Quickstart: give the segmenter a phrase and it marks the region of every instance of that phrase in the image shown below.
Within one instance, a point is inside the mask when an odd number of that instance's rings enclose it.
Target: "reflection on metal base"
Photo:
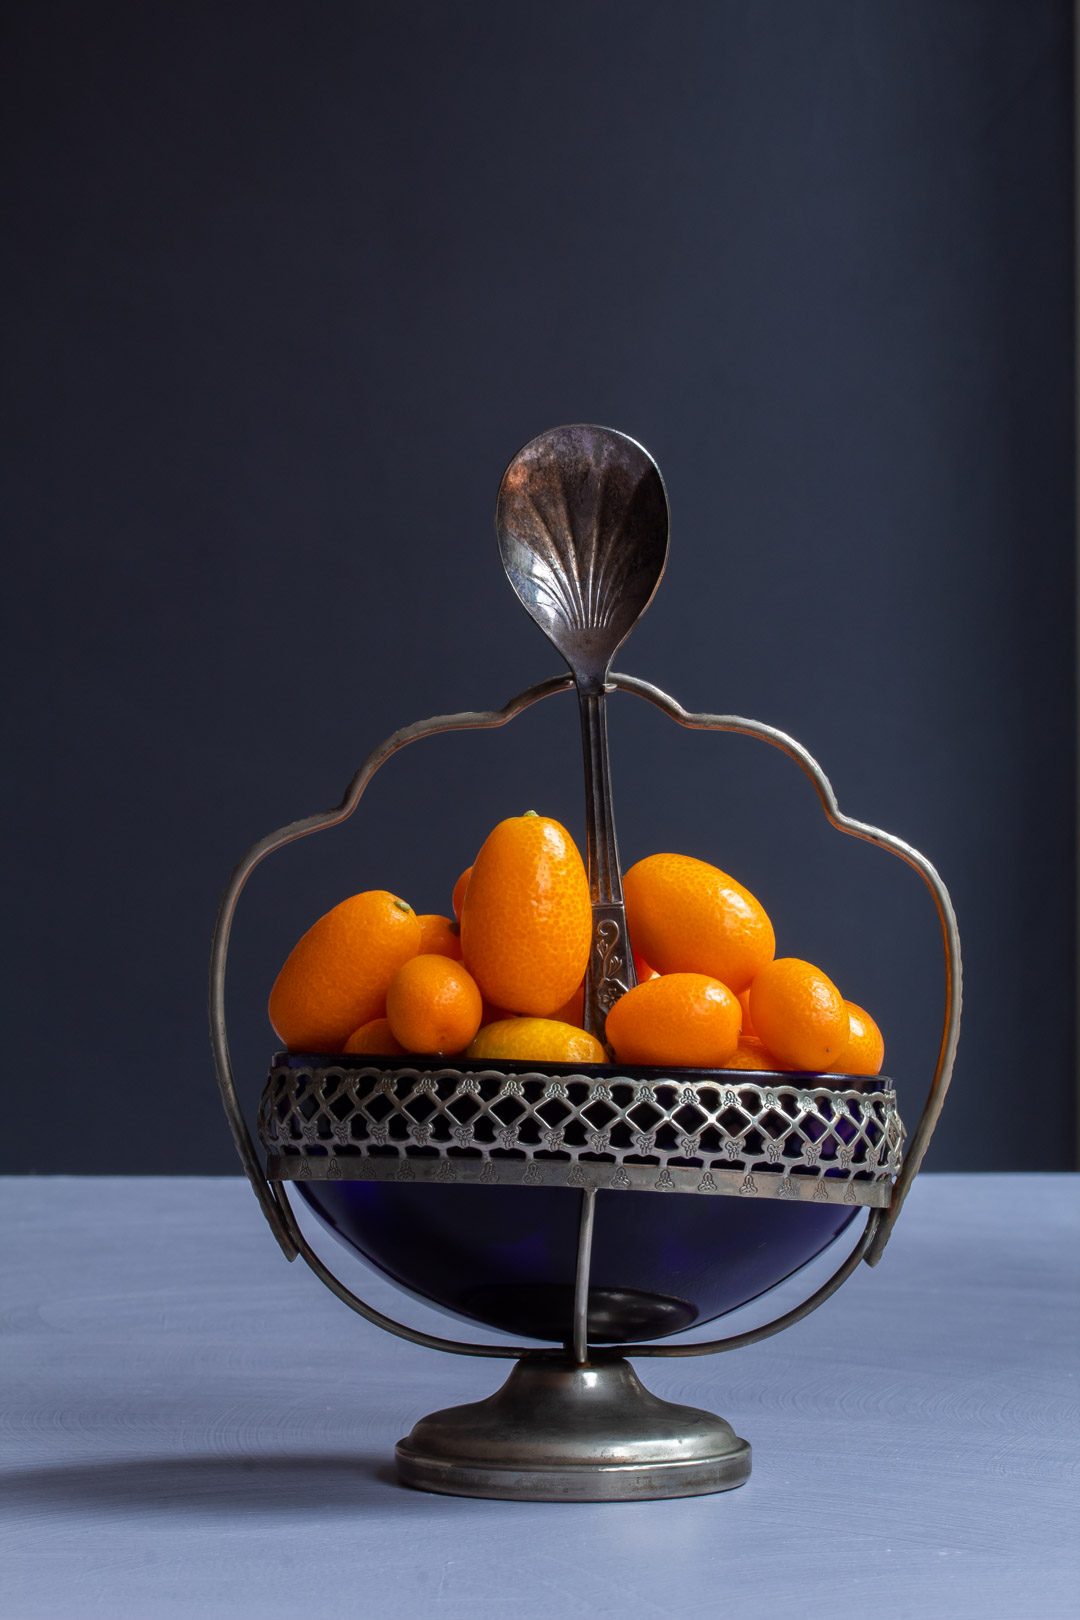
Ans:
[[[538,1354],[520,1360],[501,1389],[485,1400],[440,1411],[423,1418],[396,1448],[399,1479],[408,1486],[453,1495],[520,1500],[610,1501],[690,1496],[728,1490],[745,1482],[751,1470],[751,1448],[722,1417],[659,1399],[642,1385],[630,1364],[620,1357],[600,1358],[579,1366],[556,1355]]]

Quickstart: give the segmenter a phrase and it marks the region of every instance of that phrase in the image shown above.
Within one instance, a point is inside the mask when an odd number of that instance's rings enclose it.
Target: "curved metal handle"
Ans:
[[[867,1256],[870,1249],[881,1230],[881,1224],[887,1212],[872,1209],[857,1243],[842,1263],[816,1291],[798,1305],[759,1327],[720,1339],[682,1344],[633,1344],[620,1347],[620,1354],[629,1357],[693,1357],[744,1348],[775,1335],[806,1317],[835,1293]]]
[[[962,1000],[962,969],[960,943],[955,914],[948,891],[933,865],[910,845],[883,830],[843,815],[830,782],[819,764],[799,742],[778,729],[738,717],[690,713],[661,690],[640,679],[612,673],[608,686],[640,696],[688,729],[730,732],[758,738],[779,749],[798,764],[814,785],[828,821],[840,831],[883,848],[915,869],[932,894],[942,934],[945,970],[945,1012],[937,1062],[928,1097],[893,1190],[891,1201],[879,1222],[868,1222],[866,1250],[862,1257],[872,1266],[880,1259],[934,1133],[950,1083],[958,1039]],[[715,1349],[727,1342],[718,1341]]]
[[[232,927],[240,896],[254,869],[270,854],[308,835],[339,825],[352,815],[373,776],[396,752],[425,737],[460,730],[493,729],[503,726],[538,701],[573,687],[573,677],[565,675],[542,682],[517,695],[502,709],[433,717],[395,732],[368,756],[349,784],[339,807],[298,820],[264,837],[251,847],[234,871],[221,902],[211,947],[209,1006],[211,1041],[220,1094],[240,1159],[263,1213],[287,1259],[301,1258],[340,1299],[377,1326],[417,1344],[456,1353],[513,1359],[527,1353],[526,1348],[480,1345],[435,1337],[409,1328],[365,1304],[330,1272],[304,1238],[287,1198],[265,1177],[237,1096],[228,1041],[225,1006],[226,967]]]
[[[374,774],[394,753],[422,738],[451,731],[500,728],[536,702],[573,687],[573,677],[562,675],[532,687],[512,699],[503,709],[434,717],[395,732],[370,755],[352,779],[338,808],[291,823],[254,844],[235,869],[222,901],[213,938],[210,967],[210,1019],[212,1046],[220,1092],[239,1156],[268,1223],[288,1260],[300,1257],[340,1300],[378,1327],[420,1346],[461,1354],[509,1359],[528,1353],[526,1348],[477,1344],[441,1338],[412,1329],[369,1306],[337,1279],[305,1240],[286,1196],[265,1177],[238,1101],[232,1068],[225,1019],[225,981],[229,940],[239,898],[253,870],[268,855],[305,836],[340,824],[351,816]],[[949,1086],[958,1036],[961,1002],[961,967],[959,937],[950,897],[934,867],[915,849],[886,832],[842,815],[827,777],[810,754],[790,736],[774,728],[737,717],[691,713],[650,683],[613,673],[607,686],[642,697],[688,729],[726,731],[759,738],[789,755],[813,782],[828,820],[839,830],[889,850],[915,869],[933,894],[943,934],[946,968],[946,1006],[939,1057],[927,1101],[895,1186],[889,1210],[872,1212],[858,1242],[839,1268],[808,1300],[764,1326],[722,1339],[684,1345],[630,1345],[620,1353],[643,1356],[694,1356],[742,1347],[777,1333],[810,1313],[835,1292],[863,1259],[876,1265],[931,1139]]]

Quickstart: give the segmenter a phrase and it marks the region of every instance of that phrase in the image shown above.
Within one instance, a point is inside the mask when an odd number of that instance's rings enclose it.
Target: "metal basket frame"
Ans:
[[[356,1295],[327,1267],[302,1233],[282,1182],[267,1178],[239,1104],[230,1056],[225,1009],[226,974],[230,937],[239,899],[253,871],[267,856],[306,836],[340,825],[353,814],[375,773],[397,752],[419,740],[448,732],[498,729],[541,700],[574,689],[573,676],[565,675],[531,686],[498,710],[436,716],[396,731],[373,751],[353,777],[338,807],[295,821],[256,842],[235,869],[223,897],[213,937],[210,966],[210,1021],[212,1048],[222,1100],[240,1159],[265,1217],[287,1259],[301,1258],[341,1301],[379,1328],[414,1343],[451,1353],[516,1360],[531,1353],[527,1347],[458,1341],[422,1332],[380,1312]],[[766,742],[790,757],[813,783],[826,818],[837,830],[888,851],[916,871],[931,894],[942,934],[945,984],[944,1018],[935,1069],[923,1110],[884,1207],[871,1207],[861,1235],[843,1262],[817,1290],[792,1309],[758,1327],[717,1339],[679,1344],[640,1344],[621,1347],[622,1356],[693,1356],[740,1348],[775,1334],[809,1314],[835,1292],[863,1260],[874,1266],[880,1259],[934,1133],[950,1083],[959,1032],[962,994],[961,952],[956,920],[949,894],[934,866],[915,848],[883,830],[843,815],[825,771],[799,742],[774,727],[738,717],[689,712],[658,688],[638,678],[612,673],[605,690],[627,692],[649,702],[686,729],[740,734]],[[586,1358],[585,1322],[596,1185],[582,1187],[574,1316],[574,1350],[579,1362]],[[767,1196],[754,1188],[750,1196]]]

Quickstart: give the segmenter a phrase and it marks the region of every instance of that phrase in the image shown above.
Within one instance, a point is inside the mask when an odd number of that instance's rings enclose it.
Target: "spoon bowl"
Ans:
[[[666,565],[669,530],[667,494],[658,467],[644,447],[622,433],[595,425],[573,424],[550,429],[525,445],[509,463],[500,485],[496,511],[496,527],[504,570],[524,607],[565,659],[582,691],[600,692],[615,654],[655,594]]]

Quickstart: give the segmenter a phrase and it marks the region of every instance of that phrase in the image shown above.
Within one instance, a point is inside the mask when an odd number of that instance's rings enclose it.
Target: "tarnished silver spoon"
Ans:
[[[587,858],[593,913],[593,942],[585,983],[585,1027],[602,1039],[607,1014],[616,999],[637,982],[627,932],[612,802],[607,734],[605,685],[613,658],[654,595],[666,565],[669,523],[666,493],[658,467],[641,445],[620,432],[600,426],[577,424],[554,428],[533,439],[512,459],[501,481],[496,512],[496,526],[504,569],[521,602],[563,657],[574,675],[579,697],[585,769]]]

